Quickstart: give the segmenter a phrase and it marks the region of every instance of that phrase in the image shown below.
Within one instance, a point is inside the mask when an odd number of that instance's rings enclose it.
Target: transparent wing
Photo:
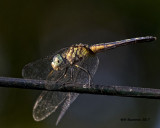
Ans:
[[[25,78],[31,79],[35,79],[46,80],[48,75],[53,69],[51,66],[51,63],[53,58],[56,54],[60,54],[64,52],[67,48],[63,48],[65,49],[62,49],[55,53],[45,57],[34,62],[32,62],[24,66],[24,68],[22,70],[22,76]],[[57,74],[63,72],[61,71],[57,72],[55,73]]]
[[[86,58],[82,61],[78,63],[77,64],[88,71],[90,73],[91,77],[93,77],[97,69],[99,62],[99,60],[97,56],[94,56],[92,55]],[[70,71],[72,71],[73,75],[72,73],[73,77],[73,82],[75,83],[74,86],[76,86],[76,83],[79,83],[83,85],[84,83],[87,86],[89,82],[88,75],[86,72],[81,69],[74,66],[73,67],[69,67],[71,68]],[[73,102],[78,96],[80,94],[76,93],[68,93],[66,98],[62,107],[62,109],[56,123],[57,126],[58,124],[62,118],[66,111]]]
[[[65,113],[68,108],[70,107],[71,103],[73,103],[73,101],[77,98],[79,94],[77,93],[68,93],[65,101],[62,107],[62,109],[58,118],[56,122],[56,125],[58,125],[58,124]]]
[[[33,79],[49,80],[53,80],[53,81],[57,79],[64,74],[64,70],[60,71],[54,71],[52,67],[51,66],[51,62],[53,58],[56,54],[61,54],[65,50],[68,48],[64,48],[66,49],[63,49],[54,54],[51,55],[43,58],[34,62],[28,64],[24,67],[22,71],[22,75],[24,78]],[[44,119],[49,116],[52,112],[54,112],[57,108],[65,99],[67,95],[67,93],[59,92],[57,92],[43,91],[38,98],[34,106],[33,111],[33,117],[36,121],[40,121]],[[66,82],[66,80],[68,79],[64,78],[60,81],[62,82]],[[48,75],[52,72],[50,79],[47,79]],[[53,86],[51,85],[46,85],[46,87],[50,88],[52,88],[47,86]]]
[[[52,57],[56,55],[56,54],[60,54],[62,53],[67,49],[63,49],[54,54],[46,57],[42,59],[36,61],[32,63],[27,64],[23,69],[22,74],[24,78],[38,79],[49,80],[55,81],[61,77],[62,78],[58,81],[65,83],[68,82],[75,83],[75,87],[77,82],[78,83],[79,83],[87,85],[89,83],[88,74],[84,71],[81,69],[74,66],[66,66],[66,70],[56,71],[55,72],[51,66]],[[79,94],[75,93],[52,92],[47,91],[43,91],[37,100],[33,109],[33,116],[36,121],[39,121],[44,119],[47,117],[58,108],[59,105],[64,102],[63,107],[62,105],[62,110],[59,116],[56,124],[58,124],[61,119],[72,102],[77,98]],[[78,65],[85,69],[90,73],[90,74],[92,78],[97,69],[99,61],[97,57],[91,55],[82,61],[76,64]],[[46,85],[47,90],[53,87],[50,85]],[[51,77],[48,77],[48,73],[49,75]]]
[[[90,75],[92,79],[94,75],[97,70],[99,62],[99,61],[98,57],[94,55],[91,55],[89,56],[83,60],[76,64],[77,65],[79,66],[82,67],[80,68],[74,67],[74,73],[73,73],[75,77],[74,78],[75,83],[86,84],[86,86],[89,82],[88,76],[90,74]],[[84,69],[89,72],[90,73],[88,74],[88,73],[81,69],[82,68]]]
[[[43,91],[38,98],[34,106],[33,111],[33,117],[36,121],[40,121],[44,119],[50,115],[51,113],[55,112],[55,111],[61,103],[65,100],[66,94],[67,93],[55,92],[47,91]]]

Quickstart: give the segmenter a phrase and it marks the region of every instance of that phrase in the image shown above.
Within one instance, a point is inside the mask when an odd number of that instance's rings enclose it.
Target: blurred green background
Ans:
[[[157,36],[158,40],[152,43],[146,43],[131,45],[115,49],[99,54],[100,62],[99,67],[94,79],[94,82],[98,84],[112,85],[133,86],[155,88],[159,88],[160,82],[159,78],[160,68],[160,45],[159,41],[160,27],[160,0],[131,0],[133,1],[125,0],[113,0],[109,1],[105,0],[79,0],[75,1],[37,0],[0,0],[0,76],[15,77],[21,77],[21,71],[24,65],[30,62],[40,58],[52,52],[76,43],[85,43],[92,44],[120,40],[122,39],[150,35]],[[127,127],[134,128],[143,128],[141,127],[150,128],[160,128],[160,100],[131,98],[109,96],[87,95],[81,95],[71,106],[57,127],[70,128],[70,127],[79,128],[86,128],[90,127],[95,128],[101,128],[114,127],[123,128]],[[40,92],[35,90],[12,89],[6,88],[0,88],[0,128],[54,128],[58,112],[57,112],[42,122],[35,122],[32,117],[32,108]],[[136,118],[140,119],[147,118],[149,121],[120,121],[124,118]]]

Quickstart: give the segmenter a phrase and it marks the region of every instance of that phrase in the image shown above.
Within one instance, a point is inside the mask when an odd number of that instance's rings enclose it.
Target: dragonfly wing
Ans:
[[[33,117],[36,121],[40,121],[44,119],[50,115],[51,113],[55,112],[55,111],[58,107],[65,99],[67,95],[67,93],[60,92],[44,91],[43,91],[38,98],[34,106],[33,111]]]
[[[24,66],[24,68],[22,70],[22,76],[25,78],[29,79],[33,79],[46,80],[48,75],[53,69],[51,65],[51,61],[52,63],[53,58],[56,54],[60,54],[64,52],[64,50],[68,49],[67,48],[63,48],[65,49],[62,49],[55,53],[45,57],[36,61],[30,63]]]
[[[67,96],[66,100],[65,100],[63,105],[62,108],[62,109],[57,120],[56,125],[58,125],[58,124],[64,115],[67,110],[73,102],[78,96],[80,94],[76,93],[68,93]]]
[[[75,83],[75,87],[76,85],[76,83],[87,84],[89,83],[88,74],[81,69],[76,67],[77,66],[68,66],[65,75],[64,74],[64,70],[58,71],[54,71],[52,67],[51,68],[51,64],[53,57],[57,54],[61,54],[67,49],[63,49],[54,54],[46,57],[42,59],[36,61],[25,66],[22,71],[22,74],[24,78],[35,79],[40,79],[45,80],[54,81],[54,82],[60,78],[62,79],[58,80],[63,83],[71,82]],[[70,105],[78,96],[78,94],[76,93],[67,93],[59,92],[43,91],[37,100],[33,109],[33,116],[36,121],[40,121],[44,119],[54,112],[61,103],[64,102],[63,107],[62,105],[62,110],[58,118],[57,123],[58,125],[58,123],[63,116]],[[81,61],[78,63],[77,64],[89,72],[92,78],[96,71],[98,66],[98,62],[99,62],[97,57],[90,55],[92,56],[88,57],[82,61]],[[52,85],[46,85],[51,87],[46,87],[48,88],[52,88]],[[49,78],[48,76],[49,74]]]
[[[90,56],[86,58],[86,59],[79,63],[76,63],[79,65],[88,71],[89,71],[89,72],[91,76],[92,77],[93,77],[97,69],[99,62],[99,60],[97,56]],[[70,67],[68,71],[71,71],[73,74],[72,73],[73,77],[73,83],[75,83],[74,86],[76,86],[76,83],[85,84],[87,85],[89,83],[88,74],[81,69],[74,66],[75,67]],[[66,98],[63,104],[62,109],[57,120],[56,125],[58,125],[58,124],[67,110],[74,101],[77,98],[79,94],[77,93],[68,93]]]
[[[46,80],[55,82],[58,78],[64,74],[64,70],[57,71],[53,70],[52,65],[51,67],[51,63],[52,61],[54,56],[58,54],[62,54],[67,48],[64,48],[55,53],[38,60],[34,62],[32,62],[26,65],[25,66],[22,71],[22,75],[24,78],[33,79]],[[38,98],[34,106],[33,111],[33,117],[36,121],[40,121],[44,119],[50,115],[51,113],[55,112],[55,111],[60,104],[64,101],[67,95],[67,93],[59,92],[43,91]],[[51,85],[45,85],[46,88],[52,88],[53,85],[49,84]],[[66,80],[66,78],[65,78],[60,82],[65,82]],[[48,75],[50,74],[50,76],[48,79]]]
[[[30,63],[26,65],[25,66],[22,71],[22,75],[24,78],[31,79],[35,79],[44,80],[46,79],[48,74],[50,73],[52,69],[51,65],[51,61],[52,57],[48,57],[48,56],[46,57],[41,59],[34,62]]]
[[[74,67],[75,72],[74,70],[74,77],[75,75],[74,79],[75,83],[78,83],[86,85],[89,83],[89,78],[88,76],[90,75],[92,79],[94,75],[97,70],[99,62],[99,61],[98,57],[94,55],[90,55],[90,56],[85,58],[85,59],[78,63],[76,64],[82,68]],[[88,73],[81,69],[81,68],[86,69],[84,70],[88,71]]]

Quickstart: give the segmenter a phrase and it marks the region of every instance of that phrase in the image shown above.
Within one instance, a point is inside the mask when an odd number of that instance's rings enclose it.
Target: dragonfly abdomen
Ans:
[[[144,37],[140,37],[128,39],[123,40],[119,41],[112,42],[104,43],[97,44],[90,46],[90,49],[95,53],[105,50],[111,49],[116,47],[124,45],[137,43],[146,42],[150,42],[156,40],[156,37],[148,36]]]

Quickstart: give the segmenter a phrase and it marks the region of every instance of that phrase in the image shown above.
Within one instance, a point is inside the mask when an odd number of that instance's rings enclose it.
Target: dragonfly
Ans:
[[[156,40],[156,37],[151,36],[147,36],[145,37],[140,37],[128,39],[117,41],[112,42],[95,44],[90,46],[89,45],[80,43],[81,44],[75,44],[69,47],[64,48],[55,53],[49,55],[43,58],[25,65],[23,69],[22,70],[22,75],[24,78],[31,79],[35,79],[44,80],[63,83],[71,83],[75,86],[80,85],[85,85],[86,87],[90,87],[91,83],[91,82],[96,71],[99,63],[99,59],[98,58],[97,53],[101,52],[121,46],[129,44],[132,44],[146,42],[150,42]],[[73,102],[77,98],[79,94],[78,93],[68,92],[43,91],[42,92],[38,98],[33,108],[33,117],[35,121],[40,121],[45,119],[46,118],[54,112],[55,112],[58,107],[62,109],[61,110],[57,120],[56,125],[58,125],[58,124],[64,115],[66,111]],[[52,85],[47,85],[46,83],[45,87],[49,90],[52,88]]]

